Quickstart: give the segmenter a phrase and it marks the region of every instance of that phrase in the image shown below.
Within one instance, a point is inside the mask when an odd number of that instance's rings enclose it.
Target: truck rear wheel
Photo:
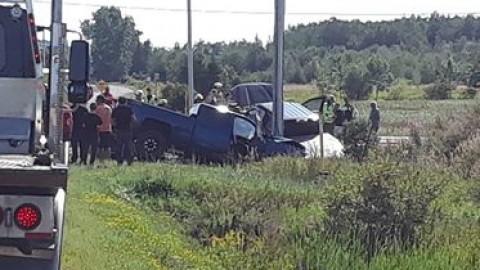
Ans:
[[[165,153],[167,149],[167,142],[164,136],[159,132],[150,130],[142,133],[138,138],[136,142],[136,147],[137,157],[142,161],[156,162],[157,161],[163,159]]]

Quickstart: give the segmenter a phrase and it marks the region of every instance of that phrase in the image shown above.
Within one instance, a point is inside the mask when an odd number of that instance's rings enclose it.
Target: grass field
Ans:
[[[414,89],[406,93],[407,97],[403,100],[385,100],[385,94],[380,95],[378,103],[382,118],[381,124],[380,135],[408,135],[412,126],[417,127],[421,133],[425,133],[426,130],[430,129],[436,121],[448,121],[452,116],[461,115],[467,112],[469,108],[480,105],[478,99],[470,100],[455,99],[449,100],[436,101],[421,99],[414,95]],[[312,89],[312,86],[299,86],[291,85],[286,87],[285,99],[301,103],[310,98],[318,96],[318,91]],[[354,103],[360,114],[360,117],[367,118],[370,110],[369,105],[370,101],[358,101]],[[407,98],[412,96],[412,100]]]
[[[70,178],[64,270],[94,269],[332,269],[479,269],[480,265],[480,191],[476,182],[462,180],[446,172],[376,161],[364,166],[346,161],[309,161],[289,159],[277,159],[263,163],[247,165],[236,168],[202,167],[163,164],[137,165],[127,168],[88,169],[74,168]],[[383,243],[373,256],[367,256],[364,238],[355,236],[364,229],[365,221],[348,212],[352,204],[360,206],[366,203],[382,207],[387,204],[395,209],[392,213],[400,213],[395,220],[408,226],[409,215],[416,217],[410,221],[418,225],[410,236],[417,240],[413,246],[402,245],[396,240],[382,242],[384,234],[378,234],[374,243]],[[376,187],[373,202],[367,193],[368,187]],[[375,217],[376,211],[363,209]],[[388,221],[385,217],[376,227]],[[359,216],[363,213],[360,207],[357,212]],[[384,179],[385,174],[392,176]]]

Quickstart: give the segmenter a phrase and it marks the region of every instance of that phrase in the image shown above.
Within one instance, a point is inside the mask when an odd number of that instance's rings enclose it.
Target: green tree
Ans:
[[[146,41],[138,44],[134,55],[131,73],[144,74],[148,73],[149,69],[149,60],[152,54],[152,47],[151,42],[152,41],[148,40]]]
[[[131,69],[135,52],[139,43],[139,37],[141,33],[135,29],[135,24],[132,17],[123,17],[119,8],[113,7],[103,7],[93,13],[93,18],[82,22],[81,27],[83,33],[87,38],[92,40],[93,70],[96,78],[112,81],[117,81],[122,79]]]
[[[390,66],[388,62],[383,58],[379,56],[372,56],[369,60],[366,66],[367,70],[367,74],[366,75],[368,79],[369,85],[375,88],[377,97],[378,99],[378,91],[385,90],[388,85],[394,80],[393,75],[390,71]]]

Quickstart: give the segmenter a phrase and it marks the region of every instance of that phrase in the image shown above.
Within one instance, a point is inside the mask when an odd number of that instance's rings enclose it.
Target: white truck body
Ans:
[[[42,66],[33,11],[32,0],[0,0],[0,269],[41,269],[56,270],[60,269],[62,242],[64,209],[68,172],[68,167],[58,149],[64,149],[61,145],[62,98],[59,93],[63,94],[64,75],[59,72],[65,63],[64,54],[65,34],[61,23],[52,24],[52,52],[50,62],[54,63],[50,68],[50,90],[46,91],[43,82]],[[41,136],[46,136],[51,144],[46,147],[40,143]],[[53,0],[52,4],[59,4],[61,9],[61,1]]]

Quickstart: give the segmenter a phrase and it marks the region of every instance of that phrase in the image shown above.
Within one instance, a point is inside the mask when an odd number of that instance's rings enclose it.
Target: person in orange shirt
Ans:
[[[99,135],[100,139],[99,150],[99,158],[102,163],[110,156],[113,138],[112,140],[112,108],[106,104],[106,98],[101,95],[96,98],[97,107],[95,113],[102,119],[102,123],[99,127]]]
[[[105,103],[111,107],[112,108],[116,107],[116,102],[117,102],[115,98],[111,92],[109,86],[107,86],[102,94],[103,95],[105,99]]]

